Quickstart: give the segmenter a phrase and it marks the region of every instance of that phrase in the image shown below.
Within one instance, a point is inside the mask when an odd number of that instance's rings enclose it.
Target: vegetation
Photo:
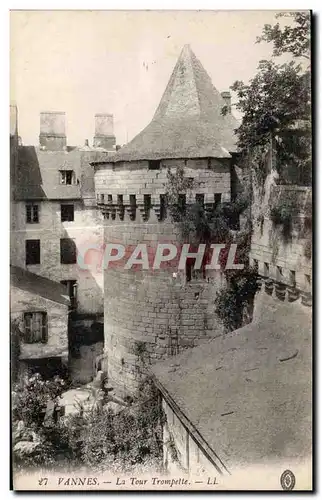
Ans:
[[[88,410],[80,403],[77,413],[65,417],[59,416],[53,411],[50,419],[45,416],[48,412],[48,402],[53,402],[57,407],[65,382],[58,378],[46,382],[37,374],[19,386],[14,387],[13,400],[13,430],[14,460],[16,467],[25,468],[40,466],[55,469],[63,468],[71,470],[81,466],[97,472],[106,470],[110,472],[135,470],[139,467],[146,469],[148,466],[156,472],[161,467],[162,445],[162,435],[161,428],[162,420],[155,387],[149,380],[141,385],[137,399],[130,405],[115,411],[103,404],[94,403]]]
[[[245,164],[250,165],[255,173],[254,178],[261,187],[266,177],[266,158],[273,140],[276,151],[277,165],[280,175],[285,176],[282,166],[290,165],[290,170],[301,172],[297,177],[302,179],[302,183],[310,184],[311,176],[311,152],[310,131],[307,125],[311,115],[310,77],[307,61],[310,56],[310,13],[281,13],[277,17],[289,18],[292,22],[290,26],[281,27],[278,21],[274,26],[265,25],[262,36],[257,39],[257,43],[266,42],[273,44],[273,57],[289,54],[298,59],[297,64],[294,60],[281,64],[266,60],[260,62],[257,73],[248,85],[241,81],[236,81],[231,88],[237,95],[238,101],[235,107],[243,113],[243,120],[241,125],[237,130],[238,144]],[[300,123],[305,123],[306,133],[298,133],[287,134],[286,131]]]
[[[222,321],[225,328],[228,332],[239,328],[243,326],[245,317],[245,311],[252,302],[257,289],[257,273],[255,269],[246,267],[245,269],[228,278],[226,286],[217,295],[215,301],[216,313]]]
[[[208,210],[200,203],[195,203],[182,207],[177,201],[181,193],[191,188],[184,176],[184,168],[179,166],[175,172],[168,171],[167,196],[171,215],[174,222],[178,223],[183,240],[192,243],[204,243],[208,244],[217,243],[226,244],[226,249],[221,250],[220,261],[223,270],[225,269],[230,244],[237,243],[236,261],[245,265],[243,270],[225,270],[226,286],[219,292],[214,300],[217,315],[222,320],[224,327],[228,331],[241,327],[243,323],[245,310],[252,300],[256,290],[257,284],[255,271],[249,267],[249,257],[251,230],[251,225],[244,231],[239,231],[239,217],[248,207],[250,198],[245,191],[233,202],[220,204],[212,207]]]

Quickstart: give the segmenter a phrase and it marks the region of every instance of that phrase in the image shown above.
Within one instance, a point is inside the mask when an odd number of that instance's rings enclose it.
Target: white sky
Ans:
[[[255,44],[256,36],[260,35],[264,23],[275,23],[275,12],[271,11],[72,11],[13,11],[11,15],[11,97],[18,105],[19,132],[24,144],[38,144],[40,111],[65,111],[68,145],[82,145],[87,137],[91,145],[94,132],[94,114],[100,112],[113,113],[117,144],[122,144],[133,138],[151,119],[162,95],[183,45],[189,43],[219,91],[227,90],[236,79],[247,81],[254,75],[259,61],[271,56],[272,47],[265,43]]]

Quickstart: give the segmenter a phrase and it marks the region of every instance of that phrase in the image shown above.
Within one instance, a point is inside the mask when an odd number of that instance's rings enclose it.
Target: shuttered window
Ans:
[[[26,207],[26,222],[30,224],[33,223],[39,223],[39,206],[36,204],[27,204]]]
[[[48,339],[48,330],[47,313],[43,312],[29,312],[24,314],[24,343],[47,343]]]

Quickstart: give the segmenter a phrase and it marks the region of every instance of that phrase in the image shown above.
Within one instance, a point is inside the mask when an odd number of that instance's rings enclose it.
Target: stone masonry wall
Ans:
[[[85,207],[81,201],[66,200],[62,203],[74,204],[74,222],[61,222],[61,212],[60,201],[37,201],[39,208],[39,224],[26,224],[26,217],[25,202],[14,202],[15,208],[12,213],[11,248],[11,263],[22,268],[26,268],[30,271],[56,281],[67,280],[77,280],[78,311],[82,313],[103,313],[103,276],[101,271],[96,269],[89,271],[80,269],[78,264],[60,264],[60,238],[71,238],[75,240],[76,246],[80,251],[85,244],[102,244],[103,236],[102,219],[96,208]],[[25,243],[26,239],[40,239],[40,265],[25,265]]]
[[[15,287],[11,287],[11,320],[16,321],[21,332],[24,332],[24,312],[47,312],[48,328],[48,342],[45,344],[41,343],[27,344],[20,342],[20,359],[29,359],[53,357],[63,357],[67,359],[68,355],[68,307],[62,304],[57,303],[34,294],[25,291]]]
[[[170,167],[173,172],[178,165],[184,167],[185,173],[185,177],[193,179],[193,188],[187,194],[187,201],[194,201],[196,194],[205,194],[205,203],[214,203],[214,194],[222,194],[221,202],[230,201],[230,172],[229,163],[225,160],[219,160],[213,159],[209,160],[209,165],[207,159],[199,159],[195,160],[162,160],[160,170],[149,170],[147,161],[104,165],[96,168],[95,177],[95,189],[98,200],[103,196],[112,195],[112,203],[117,204],[117,195],[123,195],[123,204],[129,205],[129,195],[135,195],[138,204],[143,203],[143,199],[144,195],[152,195],[152,205],[160,205],[160,195],[165,193],[165,186],[167,182],[167,168]],[[108,199],[104,198],[104,203],[108,202]],[[125,222],[127,214],[125,214]]]
[[[178,272],[177,264],[173,263],[173,267],[156,270],[143,270],[139,268],[126,270],[121,266],[114,266],[104,270],[104,325],[106,364],[111,385],[122,395],[135,392],[144,373],[143,362],[149,363],[176,353],[185,348],[194,346],[222,332],[222,327],[214,311],[214,303],[216,292],[223,285],[223,278],[220,272],[210,271],[205,280],[201,277],[186,282],[185,271]],[[164,242],[178,243],[180,239],[180,230],[168,219],[160,221],[160,195],[165,194],[167,179],[167,166],[173,169],[178,165],[184,166],[185,176],[192,179],[192,189],[186,193],[187,203],[194,202],[197,194],[204,194],[204,203],[212,205],[215,201],[215,194],[221,193],[221,202],[230,201],[230,165],[224,161],[202,159],[198,160],[162,160],[160,170],[149,170],[147,162],[101,166],[96,167],[95,180],[96,195],[103,211],[108,212],[105,222],[104,235],[104,243],[120,243],[134,248],[138,243],[146,243],[149,248],[155,248],[157,243]],[[148,214],[144,212],[144,195],[151,195],[152,207]],[[130,195],[135,195],[137,206],[134,221],[131,217]],[[124,217],[120,217],[118,202],[119,195],[123,195]]]
[[[273,170],[267,177],[263,197],[259,196],[255,189],[252,211],[253,231],[250,256],[251,262],[257,264],[260,275],[282,283],[286,285],[294,286],[305,292],[311,292],[312,261],[310,257],[306,255],[306,246],[312,244],[312,235],[309,231],[303,232],[303,227],[306,215],[306,208],[312,204],[312,193],[310,187],[287,185],[276,185],[276,174]],[[286,241],[282,234],[282,227],[274,225],[270,215],[270,203],[278,203],[277,196],[281,199],[291,196],[298,206],[298,210],[292,219],[292,228],[290,236]]]

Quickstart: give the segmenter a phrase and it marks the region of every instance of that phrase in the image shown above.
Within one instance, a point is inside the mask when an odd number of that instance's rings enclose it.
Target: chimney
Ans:
[[[85,145],[85,147],[89,147],[89,143],[88,139],[85,139],[84,147]]]
[[[93,144],[94,148],[99,147],[103,148],[107,150],[113,150],[116,143],[114,132],[113,115],[105,113],[95,114],[95,134]]]
[[[15,103],[11,103],[10,106],[10,136],[15,137],[19,136],[18,135],[18,114],[17,107]]]
[[[66,149],[65,119],[65,112],[40,112],[40,132],[39,139],[40,147],[45,150],[54,151],[62,151]]]
[[[231,94],[229,91],[225,91],[220,93],[225,102],[225,104],[227,107],[227,113],[231,114]]]

